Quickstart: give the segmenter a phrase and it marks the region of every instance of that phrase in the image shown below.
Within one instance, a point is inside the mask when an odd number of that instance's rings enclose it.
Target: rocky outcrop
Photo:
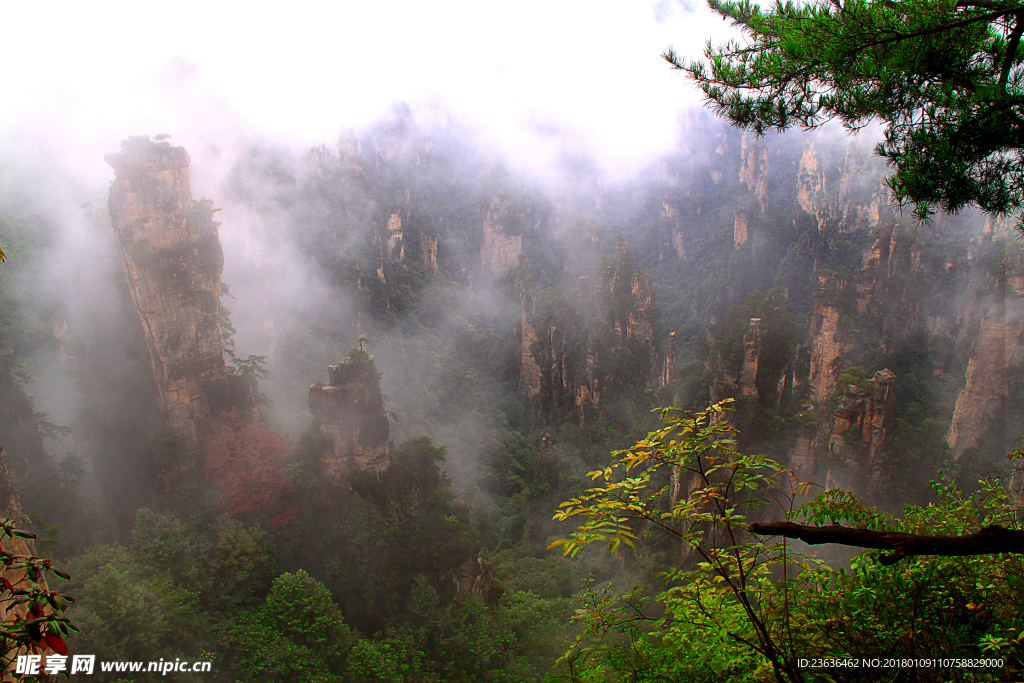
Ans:
[[[524,222],[529,219],[522,210],[515,206],[511,199],[503,196],[493,197],[483,214],[483,243],[481,249],[481,260],[485,268],[495,277],[502,277],[518,264],[519,256],[522,252],[522,245]]]
[[[667,220],[670,224],[671,245],[678,259],[684,259],[686,256],[686,240],[683,232],[679,206],[667,200],[663,200],[661,217]]]
[[[669,386],[675,380],[676,360],[677,332],[671,332],[668,336],[665,352],[665,357],[662,369],[661,380],[661,386]]]
[[[873,239],[862,254],[860,268],[846,274],[827,273],[818,276],[818,291],[813,298],[813,309],[809,333],[810,362],[808,376],[811,400],[821,405],[836,391],[835,380],[842,364],[863,352],[880,348],[887,352],[916,329],[923,300],[919,286],[921,261],[924,247],[916,228],[909,228],[898,222],[889,222],[872,231]]]
[[[573,389],[574,402],[577,414],[581,421],[586,420],[591,410],[601,405],[605,387],[598,373],[598,365],[599,353],[595,343],[591,342],[587,345],[582,377],[574,386],[568,385]]]
[[[744,136],[742,140],[741,155],[741,164],[739,174],[739,180],[753,195],[754,204],[752,208],[758,215],[762,215],[767,211],[768,199],[767,191],[768,165],[768,150],[763,141],[752,139],[748,136]]]
[[[873,154],[873,149],[870,144],[864,144],[852,139],[846,148],[844,160],[841,167],[839,183],[838,211],[842,218],[840,226],[841,233],[868,230],[876,227],[886,218],[892,215],[889,191],[884,179],[886,172],[884,160]]]
[[[17,529],[25,530],[29,527],[29,522],[22,509],[19,498],[17,486],[8,465],[7,456],[2,446],[0,446],[0,518],[11,520]],[[34,543],[32,539],[16,537],[3,539],[3,547],[7,552],[19,555],[35,555]],[[7,570],[2,576],[13,584],[24,580],[24,572],[17,570]],[[45,578],[41,578],[41,584],[45,589]]]
[[[803,149],[797,168],[797,187],[796,202],[805,211],[814,216],[819,233],[824,233],[829,222],[835,222],[840,233],[871,230],[892,214],[887,187],[884,182],[885,167],[883,162],[872,153],[871,147],[855,139],[845,146],[842,159],[837,161],[837,150],[828,149],[827,141],[811,138]]]
[[[389,467],[394,448],[380,387],[380,378],[373,357],[356,348],[337,365],[329,366],[329,383],[315,383],[309,390],[309,406],[313,415],[312,426],[314,433],[324,438],[329,447],[324,450],[321,457],[325,473],[330,481],[338,481],[348,469],[383,471]]]
[[[990,227],[981,240],[989,242],[988,262],[994,264],[987,269],[985,282],[989,291],[980,296],[981,301],[962,314],[967,320],[976,319],[977,333],[972,343],[963,388],[958,397],[947,436],[954,458],[958,458],[969,448],[978,446],[988,434],[995,434],[1002,443],[1000,449],[1010,451],[1018,435],[1006,432],[1009,423],[1007,413],[1011,408],[1009,399],[1022,383],[1021,369],[1024,364],[1024,253],[1019,244],[1004,240],[992,241],[993,231]]]
[[[520,344],[520,370],[519,374],[521,392],[529,397],[535,396],[540,390],[540,368],[533,356],[534,345],[539,342],[538,334],[531,320],[534,313],[534,305],[533,298],[524,292],[521,296],[521,304],[522,314],[519,332]]]
[[[520,386],[523,392],[534,397],[542,415],[561,419],[571,414],[582,421],[600,405],[609,392],[625,386],[655,384],[672,374],[666,359],[659,355],[655,339],[659,333],[650,277],[644,270],[636,268],[624,242],[619,245],[615,258],[602,262],[595,285],[588,276],[580,276],[569,297],[560,298],[556,308],[539,311],[530,295],[522,294],[523,317],[520,326]],[[618,362],[626,357],[635,365],[626,368]]]
[[[383,271],[385,263],[401,264],[406,265],[419,264],[430,274],[436,274],[438,270],[437,257],[438,239],[436,234],[425,228],[423,224],[429,224],[429,220],[407,205],[410,200],[408,188],[406,194],[406,206],[390,210],[387,214],[384,233],[381,239],[382,253],[378,277],[382,283],[386,281]]]
[[[750,220],[748,213],[744,210],[738,209],[734,211],[734,247],[738,249],[748,241],[750,236],[749,227]]]
[[[797,174],[797,202],[803,210],[821,219],[819,215],[827,206],[826,187],[826,177],[818,157],[815,144],[811,142],[803,151],[799,163]]]
[[[166,426],[180,432],[193,449],[209,415],[235,405],[254,412],[257,399],[253,379],[230,376],[226,368],[220,322],[220,280],[224,262],[211,203],[207,200],[194,201],[190,191],[189,156],[184,149],[141,136],[122,142],[122,152],[104,156],[117,176],[111,186],[108,205],[112,225],[116,233],[128,288],[141,324]]]
[[[649,346],[652,342],[657,321],[653,305],[653,295],[650,275],[640,268],[636,268],[625,242],[620,242],[616,248],[616,257],[602,266],[598,284],[599,290],[595,293],[599,303],[606,311],[613,330],[623,341],[635,339]]]
[[[809,378],[812,400],[820,404],[833,394],[835,387],[835,379],[839,370],[838,363],[848,346],[838,339],[838,328],[841,312],[837,307],[826,304],[816,297],[811,332],[811,356]]]
[[[396,261],[402,261],[405,255],[401,216],[398,211],[392,211],[388,216],[386,224],[386,256]]]
[[[709,343],[711,350],[708,360],[708,368],[713,378],[710,389],[712,402],[717,402],[727,398],[749,399],[771,409],[777,409],[790,376],[788,352],[784,350],[786,343],[781,335],[785,335],[773,310],[769,308],[766,312],[769,317],[766,321],[759,317],[748,318],[741,334],[735,329],[736,338],[730,340],[729,335],[734,333],[718,330],[717,336],[709,334]]]
[[[746,187],[749,194],[741,206],[734,211],[734,244],[737,249],[750,240],[750,223],[753,218],[764,215],[767,210],[768,200],[767,188],[768,176],[768,149],[762,141],[750,139],[749,136],[743,136],[741,148],[741,162],[739,170],[739,182]]]
[[[435,276],[438,272],[437,254],[438,244],[438,237],[435,235],[429,235],[421,234],[420,238],[421,256],[421,260],[429,273]]]
[[[634,275],[630,284],[633,303],[627,318],[628,322],[625,332],[626,339],[638,339],[648,346],[652,344],[657,320],[653,312],[653,296],[651,278],[646,272],[639,270]]]
[[[760,318],[751,318],[750,324],[743,337],[743,357],[738,384],[739,396],[758,398],[758,367],[760,358],[762,337]]]
[[[859,493],[872,489],[873,481],[882,475],[883,453],[888,431],[892,424],[895,395],[892,387],[897,377],[887,369],[877,372],[864,389],[852,385],[848,386],[831,417],[828,451],[841,463],[841,471],[835,471],[829,475],[837,486]]]
[[[479,557],[466,559],[458,570],[448,577],[453,585],[455,593],[454,600],[459,603],[465,602],[469,597],[474,596],[481,598],[487,605],[496,606],[505,590],[504,586],[493,578],[491,563]]]

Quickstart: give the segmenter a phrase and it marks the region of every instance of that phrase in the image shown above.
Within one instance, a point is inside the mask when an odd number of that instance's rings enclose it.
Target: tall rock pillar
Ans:
[[[223,256],[209,202],[193,202],[190,189],[189,156],[184,149],[141,136],[124,141],[120,152],[104,156],[117,175],[111,186],[108,207],[124,264],[127,284],[142,328],[166,426],[180,432],[194,449],[203,423],[217,409],[229,403],[230,390],[219,317]]]
[[[329,384],[316,383],[309,390],[309,406],[313,416],[312,431],[326,440],[330,447],[321,456],[325,472],[330,480],[339,482],[348,468],[380,472],[390,467],[394,446],[380,388],[380,378],[373,357],[361,350],[355,349],[337,365],[329,365]]]

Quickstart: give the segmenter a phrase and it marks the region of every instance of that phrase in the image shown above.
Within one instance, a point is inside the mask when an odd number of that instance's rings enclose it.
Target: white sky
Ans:
[[[212,143],[240,132],[253,132],[294,144],[333,143],[343,126],[357,127],[380,116],[394,100],[446,103],[458,118],[486,129],[509,153],[546,158],[537,124],[573,131],[572,136],[595,149],[606,167],[635,167],[674,143],[678,111],[698,100],[698,92],[658,56],[670,43],[683,55],[698,56],[707,37],[720,42],[731,30],[697,0],[525,0],[497,3],[482,0],[378,3],[363,1],[228,2],[183,0],[172,2],[3,2],[5,37],[0,46],[5,101],[0,110],[0,139],[9,153],[31,152],[30,138],[43,137],[46,146],[59,146],[68,171],[111,175],[101,158],[129,134],[171,133],[176,144]]]

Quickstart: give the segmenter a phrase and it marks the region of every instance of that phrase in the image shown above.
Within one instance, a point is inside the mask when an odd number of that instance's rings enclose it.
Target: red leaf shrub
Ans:
[[[68,650],[62,638],[54,635],[47,635],[44,640],[46,645],[55,652],[60,655],[68,655]]]
[[[283,438],[258,420],[245,420],[233,409],[214,418],[211,435],[204,442],[204,461],[205,471],[220,489],[221,500],[233,516],[240,517],[247,514],[275,511],[278,501],[289,485],[283,466],[290,449]]]

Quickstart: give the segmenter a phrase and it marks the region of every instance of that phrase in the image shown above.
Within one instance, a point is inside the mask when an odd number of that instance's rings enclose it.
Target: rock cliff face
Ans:
[[[538,334],[531,320],[534,314],[534,302],[533,297],[524,292],[521,296],[521,303],[522,313],[519,331],[520,391],[528,397],[536,395],[540,390],[540,368],[533,356],[534,345],[539,342]]]
[[[893,420],[893,410],[896,400],[893,386],[896,380],[895,374],[887,370],[877,372],[864,390],[852,385],[846,388],[831,419],[828,450],[842,467],[829,475],[829,479],[839,487],[858,492],[871,491],[878,478],[884,475],[883,465],[886,437]]]
[[[520,387],[526,395],[536,397],[542,414],[553,417],[574,413],[582,421],[599,406],[608,394],[628,385],[670,382],[675,363],[673,337],[671,341],[671,361],[661,356],[656,341],[659,329],[649,274],[635,266],[625,243],[619,245],[614,259],[606,259],[599,269],[596,285],[592,285],[590,276],[581,276],[568,296],[562,297],[556,308],[538,311],[532,295],[525,291],[521,296],[523,315],[520,327]],[[624,358],[629,358],[633,365],[625,368]]]
[[[893,215],[888,188],[883,180],[886,173],[884,161],[873,154],[869,146],[852,139],[846,149],[839,182],[838,210],[842,217],[841,230],[847,232],[870,230]]]
[[[817,217],[822,210],[827,206],[826,187],[826,180],[824,172],[820,167],[819,161],[814,143],[812,141],[804,150],[800,160],[797,175],[797,194],[796,201],[804,211]]]
[[[794,377],[794,386],[806,384],[808,402],[799,410],[806,419],[790,433],[788,457],[793,468],[862,494],[875,490],[896,462],[885,450],[902,381],[931,383],[929,407],[952,382],[962,382],[954,410],[934,417],[936,425],[948,420],[947,441],[954,458],[982,443],[993,452],[1011,445],[1009,401],[1020,391],[1024,324],[1019,249],[1006,241],[1006,226],[989,219],[982,230],[974,218],[939,216],[931,227],[916,226],[894,218],[882,178],[885,170],[863,145],[852,143],[845,150],[823,149],[813,142],[804,146],[796,170],[795,203],[813,219],[807,250],[816,286],[802,349],[801,371]],[[864,364],[866,368],[887,358],[912,368],[911,376],[879,371],[864,391],[836,384],[843,369]],[[741,395],[756,395],[749,380],[756,363],[753,336],[745,342],[744,371],[735,379]]]
[[[220,279],[224,261],[210,202],[193,200],[190,188],[188,155],[183,148],[135,136],[122,143],[122,151],[104,157],[115,172],[108,203],[111,222],[117,236],[128,287],[143,331],[166,425],[180,432],[193,448],[209,415],[236,404],[255,411],[255,386],[251,378],[228,375],[219,320],[220,302]]]
[[[885,165],[856,137],[842,147],[827,137],[811,135],[799,147],[779,138],[744,144],[737,152],[739,191],[731,207],[733,244],[741,248],[731,256],[720,309],[708,308],[710,356],[708,369],[713,401],[727,396],[742,399],[736,417],[747,438],[765,425],[759,415],[778,413],[788,448],[777,439],[765,444],[804,476],[851,488],[860,495],[886,490],[889,475],[915,468],[886,451],[897,416],[916,431],[901,431],[902,447],[911,444],[917,457],[946,458],[939,435],[948,427],[948,444],[954,458],[977,445],[988,459],[1021,430],[1021,420],[1010,407],[1024,389],[1024,294],[1024,259],[1015,256],[1020,247],[1006,244],[1007,221],[982,221],[973,216],[940,216],[928,227],[895,216],[884,181]],[[768,343],[766,322],[754,311],[740,323],[736,314],[745,294],[783,284],[786,310],[805,320],[785,369],[779,363],[780,348]],[[677,216],[685,214],[686,197],[666,191],[658,200],[662,248],[671,250]],[[853,391],[840,376],[849,368],[857,387],[874,374],[866,389]],[[776,254],[781,267],[766,265]],[[747,411],[753,400],[761,407]]]
[[[879,347],[886,352],[894,348],[918,326],[922,302],[922,280],[919,273],[923,247],[917,228],[908,228],[899,222],[890,222],[872,231],[872,240],[862,253],[860,269],[842,275],[830,272],[818,276],[818,292],[814,295],[809,334],[810,363],[808,377],[811,399],[821,405],[837,390],[835,380],[842,368],[866,350]]]
[[[382,251],[381,266],[385,263],[404,264],[420,264],[429,274],[436,274],[438,269],[437,262],[437,236],[422,224],[428,221],[423,217],[416,215],[406,202],[405,206],[389,211],[386,218],[384,234],[381,240]],[[410,192],[406,190],[407,198]],[[378,276],[384,278],[383,273]]]
[[[435,235],[421,235],[421,260],[430,274],[437,274],[438,270],[437,254],[438,242],[438,237]]]
[[[893,421],[897,381],[895,374],[887,370],[879,371],[863,391],[854,386],[839,386],[837,380],[844,368],[860,363],[865,354],[892,353],[917,329],[920,301],[916,268],[920,261],[919,244],[897,223],[875,231],[874,238],[864,253],[860,270],[844,275],[820,274],[818,291],[814,296],[805,352],[809,359],[806,374],[796,380],[807,383],[810,403],[803,407],[803,412],[824,411],[831,401],[838,401],[838,408],[823,416],[820,424],[802,424],[790,439],[789,456],[792,468],[805,476],[826,466],[828,471],[817,473],[833,486],[846,488],[861,496],[875,490],[879,480],[889,473],[884,447]],[[833,224],[844,219],[825,206],[820,215]],[[822,465],[826,453],[830,464]]]
[[[758,371],[761,349],[761,339],[760,318],[751,318],[749,327],[743,336],[743,356],[738,385],[740,396],[758,398],[758,387],[757,383]]]
[[[961,318],[970,322],[969,329],[977,329],[970,351],[963,389],[959,394],[947,436],[954,458],[958,458],[969,448],[978,446],[989,433],[995,432],[1003,444],[1003,450],[1009,450],[1019,435],[1008,431],[1013,422],[1007,412],[1014,410],[1008,400],[1024,384],[1021,369],[1024,364],[1024,256],[1019,244],[1004,240],[992,240],[993,231],[989,230],[978,240],[988,247],[989,265],[982,279],[975,277],[986,285],[984,293],[978,293],[961,307]],[[976,252],[968,261],[982,260]]]
[[[468,559],[453,573],[448,577],[453,585],[455,593],[454,600],[459,603],[465,602],[470,596],[476,596],[484,600],[485,604],[496,607],[504,591],[504,586],[493,578],[491,564],[480,557]]]
[[[710,348],[707,368],[711,377],[711,399],[715,402],[728,398],[750,400],[741,402],[737,416],[741,432],[749,429],[745,422],[750,416],[744,406],[754,403],[771,410],[777,410],[791,376],[788,349],[793,342],[791,337],[794,333],[779,315],[780,294],[776,291],[762,301],[763,308],[747,309],[769,317],[752,317],[740,320],[739,315],[746,315],[747,311],[730,314],[730,319],[713,334],[709,333],[708,341]]]
[[[355,350],[337,365],[329,366],[329,384],[316,383],[309,390],[309,406],[313,416],[312,426],[315,433],[326,439],[330,446],[322,455],[324,470],[330,480],[338,481],[347,469],[382,471],[389,467],[394,448],[380,388],[379,375],[373,357],[359,350]]]
[[[839,362],[848,346],[838,339],[838,327],[841,311],[836,307],[824,303],[820,298],[816,298],[811,333],[811,356],[809,378],[812,400],[820,404],[833,394],[835,387],[835,379],[840,369]]]
[[[677,332],[671,332],[668,337],[661,377],[661,386],[669,386],[675,380]]]
[[[405,256],[404,236],[402,232],[402,226],[401,215],[398,211],[394,211],[388,214],[386,225],[385,255],[397,261],[402,261]]]
[[[482,217],[483,241],[481,248],[481,260],[485,268],[496,278],[502,277],[518,264],[519,256],[522,252],[522,231],[529,218],[506,197],[500,196],[492,198]]]
[[[637,271],[630,282],[630,290],[633,302],[626,319],[627,323],[624,330],[616,329],[628,339],[636,339],[648,346],[652,345],[657,321],[653,313],[653,295],[650,275],[642,271]],[[614,283],[609,283],[609,289],[614,289]]]
[[[742,140],[739,180],[750,194],[742,206],[734,211],[734,244],[738,248],[747,242],[750,237],[749,228],[752,217],[764,215],[768,205],[768,150],[763,142],[744,136]]]
[[[829,221],[834,221],[840,233],[869,230],[879,225],[883,219],[893,214],[888,199],[888,191],[883,180],[885,172],[884,163],[872,154],[871,149],[856,139],[849,141],[840,160],[834,150],[823,150],[813,138],[804,145],[797,169],[797,186],[796,203],[815,219],[819,233],[826,232]]]

